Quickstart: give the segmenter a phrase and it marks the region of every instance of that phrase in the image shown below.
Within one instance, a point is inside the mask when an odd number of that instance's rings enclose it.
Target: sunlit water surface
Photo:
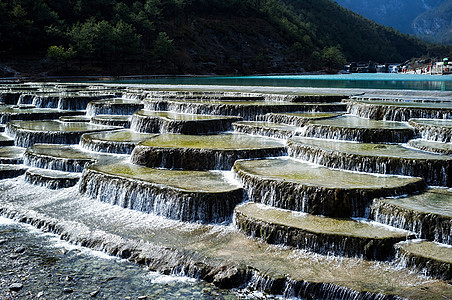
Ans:
[[[108,82],[115,83],[144,84],[163,84],[186,85],[215,85],[238,86],[263,86],[288,87],[338,88],[369,89],[419,90],[446,91],[452,91],[452,76],[409,74],[393,74],[378,73],[374,74],[351,74],[329,75],[292,75],[270,76],[208,77],[159,77],[147,79],[114,80]]]
[[[249,298],[242,293],[217,289],[213,286],[204,282],[185,277],[170,276],[148,271],[142,267],[124,260],[109,256],[103,253],[72,245],[60,240],[54,234],[45,234],[29,225],[24,225],[0,216],[0,253],[2,258],[0,262],[0,299],[138,299],[204,299],[225,299]],[[21,283],[23,288],[16,292],[10,291],[10,285]]]

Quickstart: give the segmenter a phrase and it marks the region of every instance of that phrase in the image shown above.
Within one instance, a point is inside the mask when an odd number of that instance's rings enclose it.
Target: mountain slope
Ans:
[[[416,33],[412,26],[413,21],[420,15],[425,12],[442,4],[448,0],[377,0],[335,0],[338,4],[378,23],[383,25],[392,27],[404,33],[412,34]]]
[[[419,16],[414,20],[412,25],[416,34],[423,37],[428,40],[441,43],[448,44],[452,44],[452,0],[447,0],[445,3],[424,13]]]
[[[44,64],[40,70],[45,70],[52,67],[61,73],[115,73],[120,74],[131,73],[220,74],[279,73],[318,69],[325,65],[327,54],[333,53],[337,62],[342,62],[340,52],[349,60],[400,61],[427,53],[442,53],[448,50],[441,47],[432,47],[416,39],[377,24],[349,11],[330,0],[89,0],[5,0],[0,3],[0,49],[3,62],[32,57],[39,60],[47,54],[55,64]]]

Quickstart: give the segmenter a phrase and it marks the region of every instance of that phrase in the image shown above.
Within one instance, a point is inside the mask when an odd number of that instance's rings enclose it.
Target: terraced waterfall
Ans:
[[[194,277],[224,288],[241,288],[277,295],[307,299],[452,299],[452,101],[412,96],[406,99],[329,94],[277,93],[246,91],[176,90],[102,84],[27,83],[0,85],[0,96],[0,215],[35,226],[43,231],[57,234],[64,240],[123,258],[164,274]]]

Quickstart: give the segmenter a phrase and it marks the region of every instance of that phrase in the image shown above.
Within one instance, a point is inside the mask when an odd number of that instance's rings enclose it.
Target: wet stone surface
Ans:
[[[237,299],[237,295],[233,291],[220,290],[206,283],[185,278],[162,275],[154,272],[149,272],[144,268],[132,263],[99,254],[80,247],[71,246],[58,240],[52,235],[45,235],[29,227],[18,224],[0,217],[0,299],[4,300],[11,299],[226,299]]]

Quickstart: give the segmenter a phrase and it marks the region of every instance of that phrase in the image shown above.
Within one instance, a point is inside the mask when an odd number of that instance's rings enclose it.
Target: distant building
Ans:
[[[391,73],[397,73],[401,71],[400,65],[389,65],[388,68],[388,72]]]
[[[448,58],[444,58],[443,61],[433,63],[430,73],[434,75],[447,75],[452,74],[452,65],[449,64],[449,62]]]

